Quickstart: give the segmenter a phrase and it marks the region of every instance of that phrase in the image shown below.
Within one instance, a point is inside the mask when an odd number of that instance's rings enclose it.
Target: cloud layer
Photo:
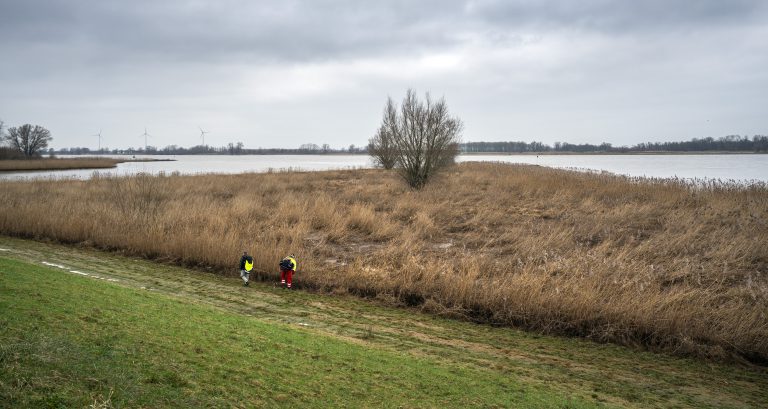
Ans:
[[[399,99],[408,87],[445,96],[453,112],[465,119],[465,140],[532,140],[632,144],[643,141],[768,132],[764,111],[768,86],[768,9],[763,1],[536,1],[383,1],[370,4],[351,1],[287,1],[283,2],[225,1],[0,1],[0,118],[11,126],[27,122],[42,124],[53,131],[55,146],[96,146],[91,135],[103,129],[107,146],[115,147],[141,146],[144,125],[156,136],[155,145],[195,145],[198,125],[212,130],[205,141],[216,146],[239,140],[252,147],[297,146],[302,143],[364,144],[376,127],[387,94]]]

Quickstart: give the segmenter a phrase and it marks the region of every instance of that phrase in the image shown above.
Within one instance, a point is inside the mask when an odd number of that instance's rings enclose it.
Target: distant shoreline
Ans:
[[[641,152],[464,152],[459,155],[476,156],[556,156],[579,155],[610,156],[616,156],[629,155],[627,156],[638,155],[725,155],[764,154],[768,154],[768,152],[740,151],[682,151],[678,152],[674,151],[643,151]]]
[[[768,154],[768,151],[764,152],[748,151],[653,151],[619,152],[563,152],[544,151],[540,152],[463,152],[458,155],[463,156],[542,156],[546,155],[550,156],[587,155],[601,156],[642,155],[744,155],[757,154],[759,155]],[[368,156],[368,153],[359,153],[333,152],[323,153],[319,152],[315,153],[275,153],[253,152],[234,154],[200,153],[186,153],[182,154],[174,153],[100,153],[97,155],[110,155],[107,157],[143,156],[255,156]],[[122,160],[121,158],[121,162],[163,161],[171,161],[174,159],[146,159]],[[59,155],[76,156],[85,159],[90,159],[91,154],[76,154],[62,153]],[[102,157],[104,156],[94,156],[94,158]]]
[[[18,159],[0,160],[0,173],[24,171],[40,171],[63,170],[94,169],[104,169],[116,167],[118,163],[137,162],[156,162],[175,161],[172,159],[138,159],[134,158],[128,159],[119,159],[99,157],[90,157],[86,158],[51,158],[29,159]]]

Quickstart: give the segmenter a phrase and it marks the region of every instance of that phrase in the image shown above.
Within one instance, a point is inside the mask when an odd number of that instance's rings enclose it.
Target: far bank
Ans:
[[[44,171],[82,169],[96,169],[115,168],[119,163],[134,162],[143,162],[170,161],[173,159],[157,159],[145,158],[141,159],[131,158],[124,158],[120,159],[105,157],[74,157],[72,158],[46,158],[24,159],[16,159],[0,160],[0,172],[37,171]]]

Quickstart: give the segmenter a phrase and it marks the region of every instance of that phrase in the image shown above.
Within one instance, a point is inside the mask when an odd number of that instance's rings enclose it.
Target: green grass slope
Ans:
[[[0,237],[0,407],[515,407],[760,407],[768,401],[768,374],[761,368],[707,363],[570,339],[556,338],[438,318],[407,309],[387,308],[370,301],[278,289],[261,283],[244,289],[236,278],[182,269],[93,251]]]

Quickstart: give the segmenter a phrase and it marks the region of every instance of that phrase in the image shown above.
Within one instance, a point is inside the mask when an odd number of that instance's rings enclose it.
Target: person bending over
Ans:
[[[239,263],[240,275],[244,282],[244,286],[249,286],[249,273],[252,269],[253,265],[253,259],[248,253],[244,251]]]
[[[281,285],[282,285],[289,289],[292,287],[292,277],[295,272],[297,268],[297,264],[294,255],[290,254],[292,255],[287,256],[280,261]]]

